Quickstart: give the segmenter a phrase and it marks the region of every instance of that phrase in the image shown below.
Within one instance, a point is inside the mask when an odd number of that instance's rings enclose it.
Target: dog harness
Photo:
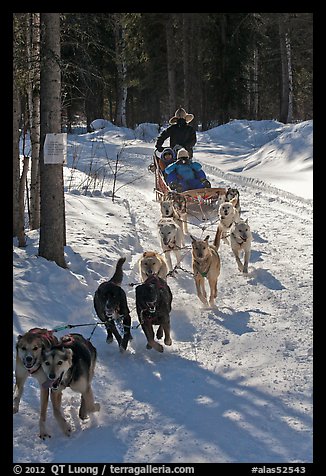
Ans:
[[[200,270],[201,267],[204,262],[208,260],[208,258],[202,262],[200,262],[196,260],[194,260],[194,262],[196,265],[196,269],[194,274],[195,276],[199,274],[203,277],[207,277],[211,264],[208,263],[208,267],[203,271]],[[211,248],[210,247],[211,252],[217,256],[218,256],[218,252]]]
[[[243,239],[241,236],[237,237],[233,232],[231,234],[235,240],[239,245],[243,244],[246,240],[247,239]],[[239,238],[241,241],[242,242],[237,241]]]

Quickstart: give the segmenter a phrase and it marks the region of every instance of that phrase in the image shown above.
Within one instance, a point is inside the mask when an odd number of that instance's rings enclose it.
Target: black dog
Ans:
[[[122,267],[126,259],[125,257],[119,259],[117,263],[115,272],[113,276],[109,281],[101,283],[95,293],[94,298],[94,307],[97,315],[101,321],[105,323],[107,334],[107,342],[111,344],[114,335],[119,345],[121,352],[127,349],[128,343],[132,338],[130,331],[131,325],[131,318],[129,309],[127,303],[126,292],[120,287],[123,279],[123,274]],[[123,329],[122,336],[120,334],[117,327],[118,324],[117,319],[122,318]]]
[[[170,346],[172,342],[170,335],[170,316],[172,300],[172,293],[169,287],[165,281],[156,275],[149,276],[144,283],[136,287],[136,307],[139,321],[147,339],[147,349],[153,348],[159,352],[163,352],[163,346],[154,340],[154,336],[153,325],[160,325],[155,335],[160,340],[163,336],[163,330],[164,332],[164,343]]]

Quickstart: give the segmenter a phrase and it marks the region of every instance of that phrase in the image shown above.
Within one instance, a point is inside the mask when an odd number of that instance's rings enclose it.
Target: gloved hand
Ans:
[[[203,185],[204,188],[211,188],[211,183],[206,179],[202,179],[200,180]]]
[[[182,188],[182,186],[176,182],[172,182],[169,186],[170,186],[171,190],[175,190],[179,193],[183,191]]]

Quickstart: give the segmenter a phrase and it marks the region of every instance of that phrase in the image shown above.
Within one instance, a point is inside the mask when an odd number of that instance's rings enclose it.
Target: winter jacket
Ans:
[[[182,164],[177,161],[166,167],[165,171],[167,179],[167,184],[169,185],[177,183],[182,187],[182,191],[194,189],[202,188],[203,186],[202,180],[206,179],[205,173],[202,169],[201,163],[195,162],[191,162],[188,164]]]
[[[196,132],[194,128],[190,125],[186,123],[185,119],[178,119],[177,123],[170,126],[159,135],[156,142],[155,146],[161,153],[163,150],[163,144],[166,139],[170,137],[170,147],[172,148],[178,144],[185,148],[189,153],[190,159],[193,154],[193,147],[196,143]]]

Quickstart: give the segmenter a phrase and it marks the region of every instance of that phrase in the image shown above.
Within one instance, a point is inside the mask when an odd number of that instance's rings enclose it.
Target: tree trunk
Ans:
[[[184,13],[183,16],[182,30],[183,30],[182,36],[183,40],[183,68],[184,80],[183,103],[183,107],[187,110],[189,107],[190,85],[190,73],[189,54],[190,56],[189,49],[189,37],[188,39],[189,31],[189,13]]]
[[[31,144],[31,169],[30,192],[30,230],[37,229],[40,227],[40,183],[39,164],[40,142],[40,13],[30,13],[30,22],[28,30],[27,45],[27,50],[29,69],[28,99],[29,109],[30,134]]]
[[[165,31],[166,31],[167,57],[167,63],[168,83],[169,105],[169,111],[171,115],[178,107],[177,103],[176,86],[176,73],[175,69],[177,64],[175,56],[175,47],[174,30],[173,13],[169,13],[170,21],[166,23]]]
[[[279,13],[279,29],[280,43],[281,65],[282,76],[281,95],[280,121],[284,123],[291,122],[293,117],[293,92],[292,75],[291,52],[291,45],[288,27],[288,14],[284,13],[285,14]]]
[[[20,118],[20,100],[15,75],[15,71],[14,69],[13,88],[13,236],[18,236],[20,232],[22,225],[24,228],[24,224],[20,224],[19,203],[19,195],[20,173],[20,167],[19,144],[20,134],[19,130]]]
[[[19,224],[20,224],[18,232],[18,247],[22,247],[26,246],[25,225],[24,227],[25,215],[25,187],[26,181],[29,165],[29,157],[25,156],[24,158],[22,175],[20,179],[19,188],[19,199],[18,197],[19,205]]]
[[[65,215],[63,169],[63,164],[44,164],[44,142],[47,133],[61,133],[61,87],[60,54],[60,13],[41,13],[41,118],[40,172],[41,208],[41,217],[39,251],[39,255],[51,261],[55,261],[61,267],[67,267],[64,257],[65,233]]]
[[[127,77],[127,64],[124,51],[125,47],[125,38],[124,27],[121,20],[121,14],[119,13],[114,14],[115,20],[114,26],[115,42],[116,56],[117,78],[117,104],[116,121],[116,125],[125,127],[127,126],[126,115],[127,93],[128,93],[126,81]]]

